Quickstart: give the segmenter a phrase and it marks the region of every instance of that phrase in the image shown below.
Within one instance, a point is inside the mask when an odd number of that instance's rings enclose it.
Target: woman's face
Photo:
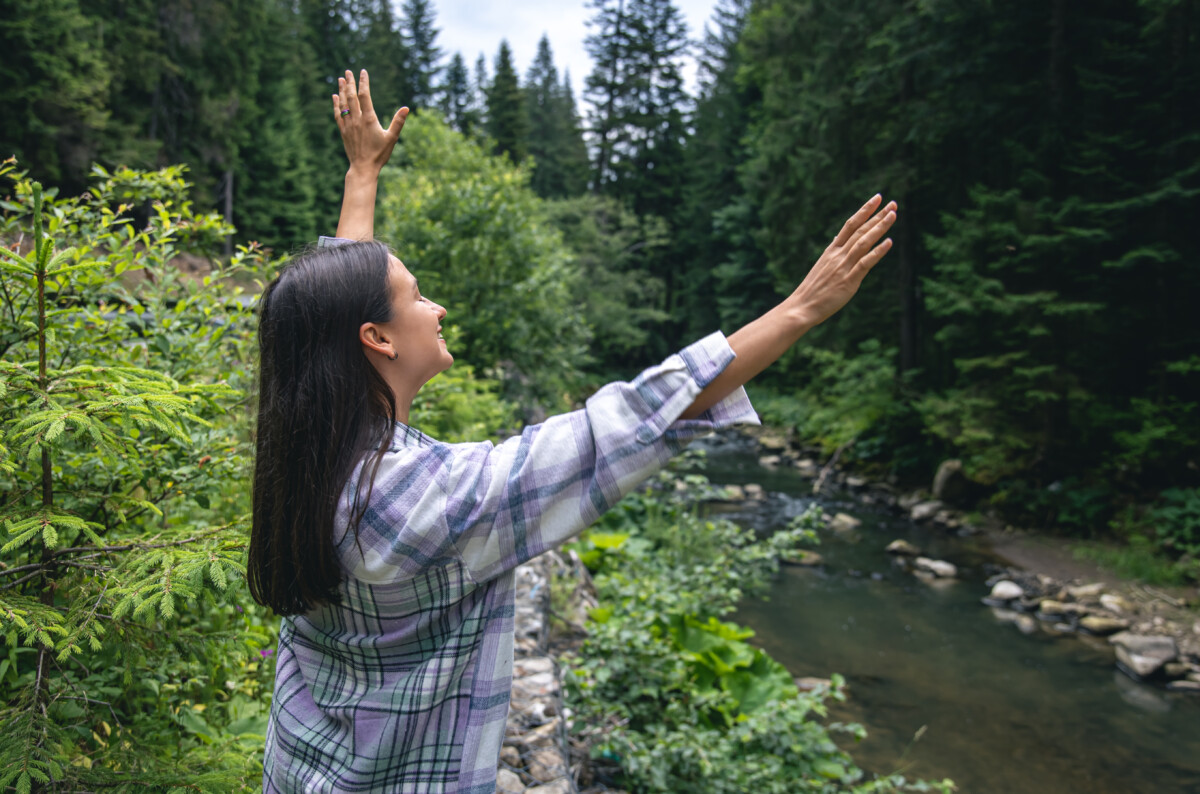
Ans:
[[[395,256],[389,255],[389,279],[393,311],[391,321],[378,325],[387,335],[397,356],[394,362],[388,361],[389,369],[394,367],[404,379],[413,382],[414,391],[440,372],[447,370],[453,364],[453,356],[449,353],[441,334],[441,321],[446,315],[446,309],[422,296],[416,279]]]

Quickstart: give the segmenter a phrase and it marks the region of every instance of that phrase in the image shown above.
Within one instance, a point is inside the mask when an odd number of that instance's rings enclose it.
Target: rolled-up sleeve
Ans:
[[[739,388],[694,420],[678,419],[700,392],[735,359],[725,337],[717,331],[628,381],[608,384],[590,398],[583,409],[549,419],[496,446],[489,443],[455,445],[446,478],[446,520],[450,538],[471,576],[478,581],[489,579],[569,540],[661,467],[697,436],[730,425],[760,423],[743,388]]]

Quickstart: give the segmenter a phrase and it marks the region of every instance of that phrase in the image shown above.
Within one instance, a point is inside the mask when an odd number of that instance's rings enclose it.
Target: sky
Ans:
[[[586,22],[595,12],[585,6],[585,0],[517,0],[507,3],[472,0],[433,0],[437,11],[436,25],[440,31],[437,41],[447,60],[456,52],[461,52],[472,74],[479,54],[485,54],[490,75],[500,41],[505,38],[512,49],[519,76],[523,79],[536,54],[537,44],[544,32],[548,36],[560,76],[568,69],[576,101],[582,103],[584,80],[593,67],[583,42],[587,34]],[[716,0],[674,0],[687,22],[689,39],[700,39]],[[685,84],[691,92],[694,88],[695,63],[689,58],[684,71]]]

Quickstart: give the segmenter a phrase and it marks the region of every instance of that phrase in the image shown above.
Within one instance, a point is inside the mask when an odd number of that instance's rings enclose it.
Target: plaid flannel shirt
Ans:
[[[399,422],[380,466],[356,538],[347,528],[349,501],[360,472],[350,478],[336,523],[334,539],[344,572],[340,602],[281,620],[274,693],[265,747],[263,792],[383,792],[489,794],[495,791],[498,761],[510,698],[513,656],[514,568],[572,538],[659,468],[698,434],[737,423],[759,423],[743,389],[739,389],[694,421],[677,419],[700,391],[735,358],[724,337],[716,332],[629,381],[609,384],[590,398],[583,409],[555,417],[495,446],[490,442],[445,444]]]

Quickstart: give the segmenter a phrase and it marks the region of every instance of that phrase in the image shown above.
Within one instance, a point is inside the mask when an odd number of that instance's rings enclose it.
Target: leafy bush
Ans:
[[[592,749],[594,756],[619,763],[623,785],[635,791],[802,792],[932,790],[934,786],[893,776],[870,781],[834,743],[828,730],[837,729],[859,739],[865,734],[858,725],[821,726],[826,698],[842,699],[841,679],[835,676],[830,690],[801,693],[784,667],[748,642],[751,631],[722,620],[744,596],[763,593],[777,567],[777,558],[813,535],[818,511],[810,511],[791,528],[764,540],[726,520],[707,520],[697,515],[689,495],[679,496],[671,486],[660,496],[649,491],[630,496],[607,514],[574,546],[594,575],[600,606],[591,611],[587,637],[576,656],[566,659],[569,702],[578,725],[617,726],[601,736]],[[703,477],[688,476],[695,487],[704,488]],[[936,787],[948,792],[949,782]]]
[[[400,257],[420,277],[423,292],[448,308],[448,321],[458,328],[454,352],[481,369],[501,371],[507,396],[537,400],[544,405],[558,406],[585,359],[589,334],[576,301],[578,272],[556,229],[545,219],[544,204],[529,187],[529,170],[511,164],[506,157],[491,155],[429,113],[409,119],[396,160],[399,164],[383,170],[377,236],[398,246]]]
[[[807,441],[819,444],[829,452],[863,434],[882,420],[895,406],[895,348],[883,348],[877,340],[869,340],[860,345],[857,356],[815,347],[796,346],[787,355],[787,367],[804,372],[799,386],[789,390],[770,392],[752,387],[755,407],[766,424],[793,428]]]
[[[1151,509],[1148,518],[1155,527],[1157,536],[1162,546],[1170,552],[1187,556],[1200,562],[1200,489],[1169,489],[1162,493],[1163,505]]]
[[[154,172],[95,169],[93,190],[80,198],[57,200],[23,177],[10,160],[0,172],[12,185],[0,219],[0,312],[6,319],[0,345],[0,516],[6,537],[0,550],[0,632],[9,648],[0,670],[0,785],[27,792],[37,783],[63,789],[174,787],[225,792],[257,786],[268,679],[258,651],[273,642],[274,629],[240,600],[245,540],[247,428],[243,391],[251,382],[252,306],[232,280],[254,278],[266,266],[255,249],[243,248],[223,267],[205,256],[232,230],[216,216],[192,213],[181,166]],[[207,275],[183,273],[176,259],[186,254],[215,268]]]
[[[420,390],[413,402],[410,419],[412,425],[440,441],[450,443],[481,440],[515,424],[515,408],[498,396],[500,384],[493,380],[477,377],[469,364],[459,361],[449,370],[438,375]],[[448,328],[447,338],[453,340],[453,332]]]

